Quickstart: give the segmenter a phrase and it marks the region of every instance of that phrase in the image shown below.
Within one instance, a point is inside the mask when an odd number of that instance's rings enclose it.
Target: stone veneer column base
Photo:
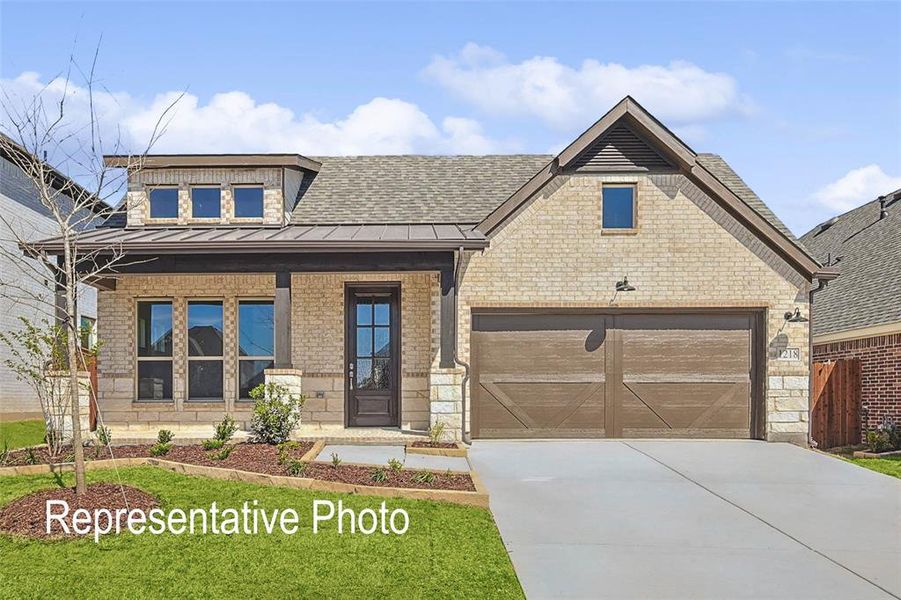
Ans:
[[[264,378],[265,384],[276,384],[281,385],[287,388],[289,393],[295,395],[302,395],[302,370],[290,368],[274,368],[264,370]]]
[[[49,418],[45,415],[47,430],[60,429],[64,442],[70,442],[72,438],[71,406],[69,399],[69,371],[52,371],[47,374],[50,389],[49,412]],[[79,371],[78,375],[78,392],[79,418],[83,442],[90,438],[89,407],[91,388],[89,372]]]
[[[429,408],[429,422],[431,427],[440,422],[445,424],[444,439],[448,441],[460,441],[462,437],[462,391],[461,386],[464,373],[462,369],[433,369],[429,376],[430,397]]]

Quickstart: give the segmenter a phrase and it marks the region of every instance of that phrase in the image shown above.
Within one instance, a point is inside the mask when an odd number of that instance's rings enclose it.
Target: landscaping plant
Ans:
[[[302,477],[305,473],[307,469],[308,463],[297,460],[291,460],[287,466],[287,470],[289,475],[297,477]]]
[[[291,453],[297,450],[301,445],[295,441],[280,442],[277,447],[278,453],[278,464],[286,464],[291,458]]]
[[[370,471],[370,475],[373,482],[378,483],[385,483],[388,479],[388,473],[384,468],[380,467],[376,467]]]
[[[387,463],[392,472],[396,474],[402,470],[404,463],[392,457]]]
[[[3,450],[0,453],[0,465],[5,465],[8,459],[10,454],[10,450],[8,446],[8,443],[4,440]]]
[[[259,384],[250,391],[250,397],[255,401],[251,421],[251,428],[257,441],[270,444],[278,444],[288,440],[291,432],[300,420],[300,410],[305,402],[305,396],[290,393],[286,386],[274,383]]]
[[[434,444],[440,443],[442,440],[446,425],[444,422],[436,422],[429,427],[428,434],[431,442]]]
[[[225,445],[224,441],[214,438],[212,439],[207,439],[202,442],[202,446],[204,450],[216,450],[221,448]]]
[[[226,414],[222,421],[215,426],[215,430],[214,439],[222,441],[224,443],[229,442],[237,430],[238,426],[234,419],[230,415]]]
[[[226,460],[234,449],[234,446],[230,446],[226,445],[219,450],[211,453],[210,456],[212,459],[220,461]]]
[[[429,471],[422,470],[414,474],[413,479],[416,483],[423,484],[431,484],[435,478],[435,474]]]
[[[342,461],[337,453],[333,452],[331,455],[331,460],[333,468],[338,468]]]
[[[169,444],[173,441],[174,437],[174,433],[170,430],[159,430],[157,440],[158,444]]]
[[[891,420],[887,418],[879,426],[866,432],[866,442],[871,452],[877,453],[895,450],[901,450],[901,427],[898,426]]]
[[[158,432],[157,443],[150,448],[150,452],[152,456],[159,456],[166,455],[171,449],[172,443],[171,443],[174,438],[173,432],[169,430],[161,430]]]
[[[111,433],[109,427],[99,425],[95,432],[96,442],[94,446],[94,459],[98,459],[102,448],[109,446],[111,441]]]

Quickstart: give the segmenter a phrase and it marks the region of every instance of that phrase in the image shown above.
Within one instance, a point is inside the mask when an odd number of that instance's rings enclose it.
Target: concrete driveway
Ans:
[[[470,451],[471,461],[491,493],[491,508],[526,594],[531,598],[569,597],[590,598],[817,598],[856,599],[901,597],[901,481],[792,445],[745,441],[537,441],[509,442],[477,441]]]

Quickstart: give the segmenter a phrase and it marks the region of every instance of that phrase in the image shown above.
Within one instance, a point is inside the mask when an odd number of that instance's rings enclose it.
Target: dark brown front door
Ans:
[[[349,284],[346,289],[346,321],[347,329],[345,338],[346,376],[346,404],[347,426],[399,426],[399,356],[400,340],[399,317],[399,285]]]
[[[661,313],[627,314],[528,312],[507,314],[495,312],[473,315],[472,351],[473,373],[472,432],[478,438],[623,437],[748,438],[754,433],[752,407],[759,404],[760,392],[755,390],[755,315],[748,313],[717,312]]]

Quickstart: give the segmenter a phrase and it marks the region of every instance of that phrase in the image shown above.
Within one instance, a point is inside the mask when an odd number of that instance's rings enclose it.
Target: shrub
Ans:
[[[152,456],[156,457],[166,455],[171,449],[172,443],[167,443],[159,442],[150,447],[149,451]]]
[[[398,473],[403,469],[404,463],[392,457],[387,463],[389,467],[394,474]]]
[[[157,438],[157,442],[160,444],[167,444],[171,443],[174,438],[173,432],[169,430],[159,430]]]
[[[889,434],[887,431],[880,429],[873,429],[866,432],[866,442],[871,452],[884,452],[891,449],[891,439]]]
[[[333,468],[338,468],[342,461],[337,453],[333,452],[331,455],[331,460]]]
[[[430,484],[434,481],[435,477],[434,473],[427,471],[418,471],[413,477],[414,481],[419,484]]]
[[[97,427],[97,428],[94,434],[96,438],[99,445],[106,446],[110,445],[111,439],[111,432],[109,428],[101,425]]]
[[[387,472],[383,467],[374,468],[370,471],[370,475],[373,482],[378,483],[382,483],[388,480],[388,476]]]
[[[300,420],[300,409],[305,401],[305,397],[301,395],[291,394],[285,386],[273,383],[259,385],[250,391],[250,396],[255,402],[251,422],[251,428],[257,441],[270,444],[277,444],[287,441],[291,432]]]
[[[897,425],[891,419],[887,418],[883,420],[882,429],[888,434],[890,446],[892,450],[901,450],[901,426]]]
[[[303,476],[306,472],[307,468],[307,463],[297,460],[291,460],[287,466],[287,470],[288,474],[292,476],[299,477]]]
[[[8,460],[11,453],[6,440],[4,440],[4,444],[3,449],[0,453],[0,465],[6,464]]]
[[[446,424],[443,422],[436,422],[429,428],[428,433],[431,443],[437,443],[441,442],[445,430]]]
[[[229,442],[236,431],[237,431],[238,427],[234,419],[229,415],[225,415],[222,421],[215,426],[215,430],[214,439],[218,440],[224,443]]]
[[[222,461],[228,458],[231,453],[234,449],[234,446],[230,446],[226,445],[219,450],[211,453],[210,457],[214,460]]]
[[[222,448],[226,444],[223,441],[215,438],[211,439],[207,439],[202,442],[202,446],[204,450],[217,450]]]
[[[291,459],[291,453],[300,448],[300,444],[294,440],[280,443],[277,447],[278,453],[278,464],[284,464]]]
[[[25,460],[26,464],[33,465],[38,463],[38,459],[33,448],[29,447],[26,449]],[[74,454],[73,459],[74,461]]]

